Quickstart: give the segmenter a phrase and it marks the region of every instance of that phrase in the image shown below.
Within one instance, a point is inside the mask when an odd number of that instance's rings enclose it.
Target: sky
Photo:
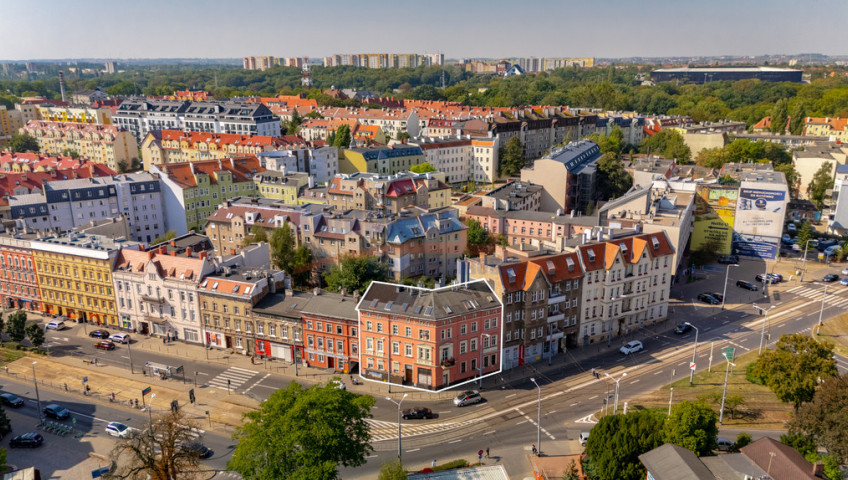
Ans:
[[[336,53],[444,53],[446,58],[503,57],[630,57],[740,55],[819,53],[831,55],[848,55],[848,0],[397,0],[240,0],[205,0],[0,0],[0,60],[87,58],[238,58],[251,55],[269,55],[279,57],[321,57]]]

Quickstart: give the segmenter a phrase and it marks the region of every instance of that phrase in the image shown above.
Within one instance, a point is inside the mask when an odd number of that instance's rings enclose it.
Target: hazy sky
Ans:
[[[203,1],[155,0],[0,0],[0,59],[204,57],[237,57],[256,55],[320,57],[334,53],[398,52],[417,53],[443,52],[446,57],[589,56],[593,57],[790,54],[799,53],[848,54],[848,0],[391,0],[253,0],[209,0]]]

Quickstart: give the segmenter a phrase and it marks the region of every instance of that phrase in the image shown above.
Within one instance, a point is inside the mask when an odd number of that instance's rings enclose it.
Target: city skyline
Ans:
[[[307,3],[259,1],[247,6],[213,0],[199,10],[158,0],[136,4],[83,0],[75,2],[6,0],[0,26],[0,60],[26,60],[81,58],[239,58],[250,55],[317,58],[337,53],[375,52],[444,53],[446,58],[481,57],[642,57],[788,54],[817,53],[840,56],[846,35],[839,22],[848,12],[848,3],[828,0],[818,2],[816,9],[797,9],[797,3],[784,0],[769,2],[766,9],[761,2],[718,0],[709,5],[661,0],[644,3],[611,0],[607,2],[533,0],[519,3],[497,0],[486,2],[473,0],[459,4],[438,0],[416,10],[401,4],[376,0],[340,15],[349,4],[331,0],[318,7]],[[20,19],[37,18],[33,28],[20,29]],[[75,36],[72,29],[83,24],[90,33]],[[282,25],[288,32],[282,36],[277,25]],[[266,23],[252,19],[280,19]],[[102,11],[93,21],[90,13]]]

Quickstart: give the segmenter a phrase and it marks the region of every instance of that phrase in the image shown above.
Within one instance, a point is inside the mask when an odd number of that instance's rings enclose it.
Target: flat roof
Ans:
[[[709,73],[734,72],[801,72],[801,70],[772,67],[758,66],[756,67],[687,67],[665,68],[654,70],[652,72],[686,72]]]

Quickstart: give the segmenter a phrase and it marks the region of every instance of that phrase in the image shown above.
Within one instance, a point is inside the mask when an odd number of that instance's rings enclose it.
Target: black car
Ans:
[[[65,408],[57,404],[51,404],[46,406],[43,410],[44,415],[58,420],[62,420],[70,417],[70,412]]]
[[[433,415],[432,411],[428,408],[420,407],[414,407],[414,408],[403,410],[402,415],[403,419],[432,419]]]
[[[684,324],[680,324],[675,328],[674,333],[677,334],[684,334],[690,331],[691,331],[692,327],[691,325],[687,323],[682,323]]]
[[[828,274],[823,277],[822,281],[827,282],[834,282],[839,280],[839,276],[835,274]]]
[[[712,305],[717,305],[721,303],[721,302],[710,294],[708,293],[702,293],[697,296],[699,301]]]
[[[723,255],[719,257],[718,263],[723,264],[738,264],[739,262],[739,257],[736,255]]]
[[[736,282],[736,286],[742,288],[752,291],[758,291],[758,287],[754,284],[750,282],[740,280]]]
[[[15,395],[10,393],[4,393],[0,395],[0,401],[5,405],[10,406],[16,408],[24,406],[24,400]]]
[[[764,277],[764,275],[762,274],[758,274],[755,276],[755,280],[760,283],[764,283],[764,278],[766,279],[765,283],[773,284],[779,282],[778,278],[770,274],[769,274]]]
[[[717,299],[719,302],[723,302],[724,298],[723,294],[714,292],[712,293],[710,293],[710,295]]]
[[[15,437],[11,439],[10,444],[10,448],[15,448],[19,447],[28,448],[34,448],[39,446],[43,444],[43,439],[42,435],[33,432],[29,432]]]
[[[214,451],[210,449],[202,444],[198,442],[190,442],[185,444],[182,448],[188,453],[195,456],[200,459],[207,459],[214,455]]]
[[[91,337],[104,339],[108,339],[110,336],[109,332],[105,330],[95,330],[89,333],[90,338]]]
[[[100,349],[110,351],[108,350],[113,350],[116,348],[114,343],[110,341],[101,341],[99,342],[98,342],[94,345],[96,349]]]

